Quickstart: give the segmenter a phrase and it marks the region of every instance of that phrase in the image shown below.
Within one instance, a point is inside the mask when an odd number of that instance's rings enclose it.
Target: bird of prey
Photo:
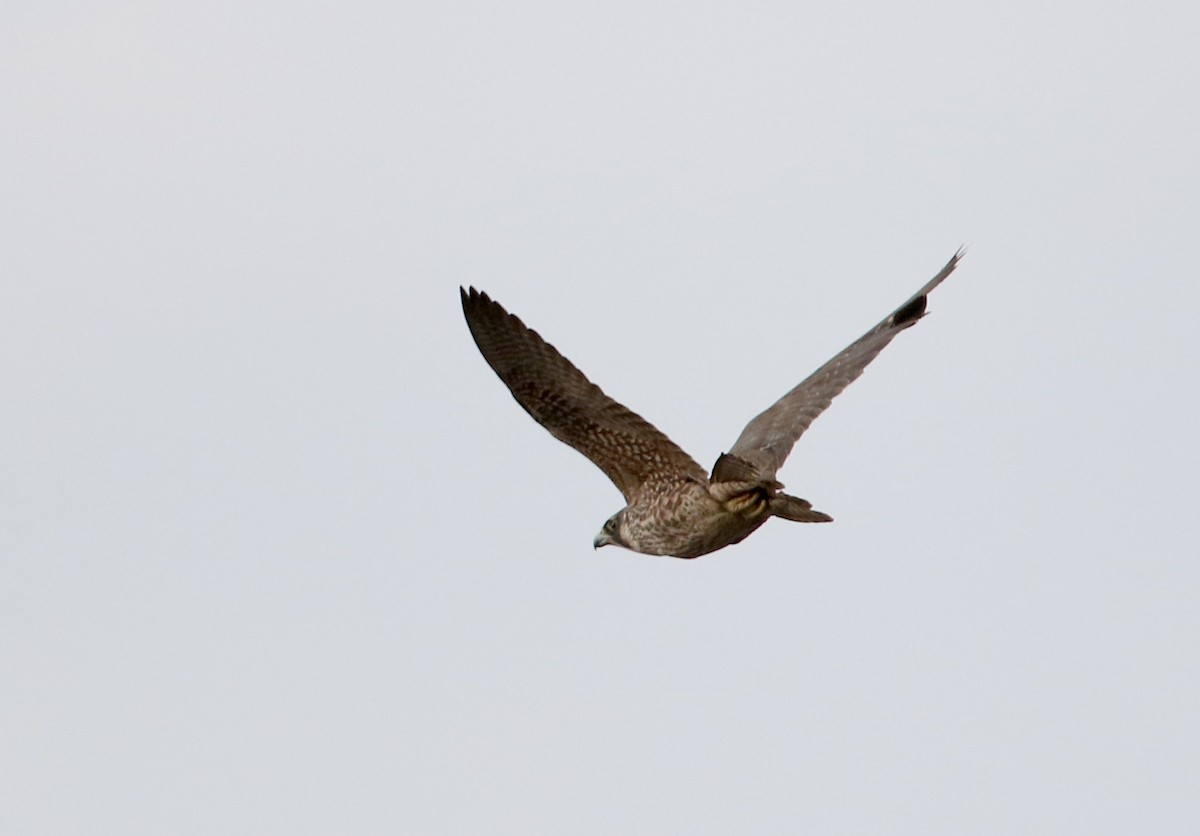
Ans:
[[[720,455],[710,474],[654,426],[607,395],[553,347],[485,293],[460,288],[463,311],[471,333],[484,358],[510,390],[517,402],[554,436],[586,456],[608,476],[624,496],[627,505],[607,520],[593,541],[594,548],[612,544],[645,554],[695,558],[740,542],[772,517],[801,522],[828,522],[833,519],[806,500],[784,493],[776,475],[800,435],[898,334],[924,317],[928,294],[953,272],[963,253],[960,249],[935,277],[867,333],[847,347],[748,423],[729,451]]]

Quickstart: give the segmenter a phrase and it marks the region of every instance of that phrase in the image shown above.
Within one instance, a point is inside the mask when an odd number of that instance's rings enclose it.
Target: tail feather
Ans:
[[[771,497],[769,508],[771,514],[791,521],[808,523],[831,522],[833,518],[825,513],[814,510],[811,503],[804,499],[781,493]]]

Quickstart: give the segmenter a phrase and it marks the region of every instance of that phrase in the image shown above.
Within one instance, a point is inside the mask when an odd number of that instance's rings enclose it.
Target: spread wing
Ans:
[[[728,454],[752,466],[764,478],[773,478],[788,456],[797,440],[813,422],[847,386],[860,376],[865,368],[890,342],[899,332],[915,324],[925,313],[927,295],[954,270],[963,253],[961,248],[937,275],[885,319],[795,387],[774,404],[749,422]]]
[[[654,426],[612,399],[534,331],[481,291],[460,289],[464,315],[478,348],[521,406],[543,427],[594,462],[615,484],[629,503],[640,484],[660,475],[681,475],[707,480],[707,472]]]

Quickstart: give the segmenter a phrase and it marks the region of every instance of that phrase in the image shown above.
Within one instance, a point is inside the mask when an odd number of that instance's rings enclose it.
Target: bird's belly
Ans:
[[[766,521],[766,516],[751,520],[736,514],[720,512],[694,516],[684,524],[660,531],[653,554],[666,555],[684,558],[693,558],[708,554],[741,541]]]
[[[710,494],[707,484],[690,482],[671,484],[636,506],[627,509],[631,529],[626,544],[630,549],[647,554],[692,558],[708,554],[740,541],[762,525],[770,516],[765,496],[757,496],[762,492],[749,492],[745,498],[740,495],[719,499]]]

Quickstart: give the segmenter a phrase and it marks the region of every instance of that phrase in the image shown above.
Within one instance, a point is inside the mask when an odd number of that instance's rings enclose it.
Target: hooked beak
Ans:
[[[593,546],[595,550],[603,546],[610,545],[613,541],[610,535],[603,530],[594,537]]]

